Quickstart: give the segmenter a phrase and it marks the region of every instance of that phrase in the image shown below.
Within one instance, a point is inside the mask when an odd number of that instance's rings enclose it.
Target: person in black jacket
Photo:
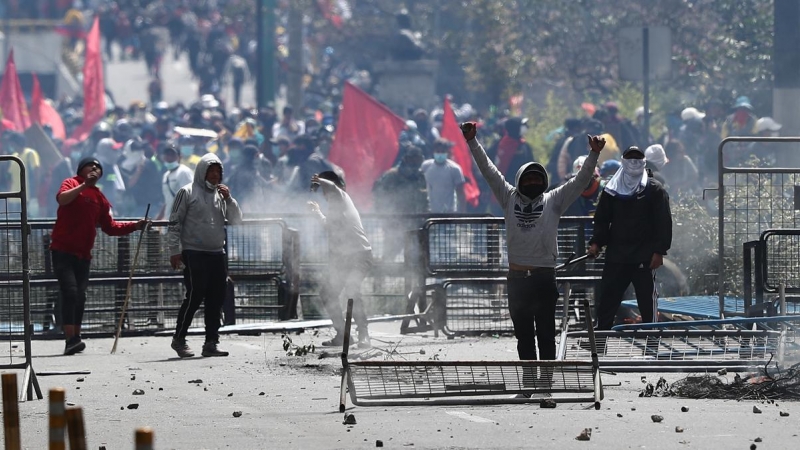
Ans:
[[[605,246],[606,253],[600,288],[600,296],[597,308],[597,328],[601,330],[612,329],[616,313],[626,289],[632,283],[635,289],[638,305],[643,322],[657,322],[657,306],[656,271],[663,263],[663,258],[671,246],[672,238],[672,221],[668,194],[659,182],[648,176],[644,154],[638,147],[630,146],[623,153],[622,166],[606,185],[600,197],[594,217],[594,235],[590,241],[589,254],[596,257]]]

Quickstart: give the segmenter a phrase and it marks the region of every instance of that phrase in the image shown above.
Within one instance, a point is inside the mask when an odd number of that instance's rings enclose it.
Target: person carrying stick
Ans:
[[[149,222],[145,219],[134,222],[116,222],[111,215],[111,204],[96,185],[103,172],[102,166],[98,160],[90,157],[79,161],[76,177],[64,179],[56,196],[58,205],[56,222],[52,233],[50,246],[54,271],[58,280],[62,301],[62,320],[66,344],[64,354],[71,355],[82,351],[87,347],[81,339],[81,325],[84,311],[91,259],[97,227],[110,236],[123,236],[145,228]]]

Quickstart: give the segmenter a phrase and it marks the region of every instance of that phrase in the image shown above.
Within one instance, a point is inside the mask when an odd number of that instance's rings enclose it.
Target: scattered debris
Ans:
[[[145,394],[143,390],[141,389],[137,389],[133,391],[132,395],[143,395]]]
[[[85,379],[82,377],[80,377],[75,381],[80,382],[84,382]]]
[[[540,408],[547,408],[551,409],[557,407],[557,404],[555,400],[551,398],[545,398],[540,401]]]
[[[345,413],[344,418],[343,424],[348,425],[355,425],[356,423],[356,419],[354,415],[350,413]]]
[[[684,432],[684,428],[680,427],[681,426],[676,426],[675,431],[677,433],[682,433]]]
[[[242,411],[234,411],[233,413],[233,417],[237,418],[242,416]]]
[[[419,353],[421,354],[419,355],[425,355],[426,353],[424,349],[420,349]]]
[[[623,416],[621,413],[617,413],[617,416],[618,418],[622,418]]]
[[[681,408],[681,412],[685,412],[684,413],[689,411],[689,408],[684,406],[682,407]]]
[[[671,392],[669,383],[662,377],[660,377],[655,386],[651,383],[647,383],[643,389],[639,394],[639,397],[663,397],[670,396]],[[641,380],[645,381],[644,376]]]
[[[230,393],[226,396],[231,397],[233,396],[233,393]]]
[[[135,381],[136,377],[136,375],[135,374],[131,374],[131,378],[130,379],[131,381]]]
[[[263,391],[258,394],[259,396],[263,396],[265,395],[265,391],[264,393]]]
[[[191,380],[187,383],[192,384],[202,384],[203,382],[203,380],[201,379],[197,379],[195,380]]]
[[[753,408],[753,413],[757,414],[761,414],[762,412],[762,410],[756,405],[754,405]]]
[[[127,409],[131,410],[138,409],[139,405],[138,403],[132,403],[127,406]]]
[[[790,415],[789,412],[786,412],[782,411],[778,414],[780,414],[780,417],[788,417]]]
[[[163,387],[159,387],[158,389],[159,391],[163,391],[164,390]]]
[[[750,445],[750,450],[755,450],[757,449],[757,445],[754,443]]]
[[[591,439],[592,429],[590,428],[586,428],[574,439],[581,441],[588,441]]]
[[[727,374],[727,369],[724,368],[717,371],[718,375],[723,376]]]
[[[659,423],[663,421],[663,416],[659,415],[651,415],[651,420],[655,423]]]
[[[383,447],[383,441],[381,440],[376,440],[376,447]]]

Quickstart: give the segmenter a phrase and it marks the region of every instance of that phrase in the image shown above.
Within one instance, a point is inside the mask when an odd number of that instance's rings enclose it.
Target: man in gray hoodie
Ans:
[[[484,149],[476,139],[477,130],[474,123],[463,123],[462,131],[478,167],[483,175],[504,212],[509,268],[507,283],[509,309],[517,340],[518,355],[521,360],[537,360],[536,340],[539,348],[538,359],[553,361],[556,357],[555,334],[555,312],[558,295],[555,272],[558,251],[557,244],[558,224],[562,215],[579,196],[591,180],[599,154],[605,144],[605,140],[597,136],[589,138],[591,150],[577,175],[559,187],[545,193],[549,181],[547,172],[541,164],[534,162],[524,163],[517,172],[514,186],[507,182],[499,170],[488,158]]]
[[[204,303],[205,341],[202,351],[203,356],[227,356],[228,352],[218,350],[221,309],[226,293],[227,265],[225,250],[225,221],[235,224],[242,222],[242,213],[237,202],[231,195],[227,186],[222,184],[223,166],[217,155],[209,153],[202,157],[195,170],[193,182],[180,188],[176,196],[170,213],[168,237],[171,267],[177,269],[183,264],[186,295],[179,311],[176,328],[171,346],[181,358],[195,356],[186,342],[186,336],[194,315],[201,303]]]

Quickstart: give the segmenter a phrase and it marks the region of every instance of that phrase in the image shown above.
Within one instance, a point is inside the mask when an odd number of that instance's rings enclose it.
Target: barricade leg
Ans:
[[[66,420],[65,411],[65,390],[62,388],[52,388],[49,392],[49,450],[66,450],[65,435]]]
[[[82,408],[78,407],[74,408],[66,409],[66,415],[70,447],[70,450],[85,450],[87,449]]]
[[[135,450],[153,450],[154,446],[154,434],[153,430],[149,427],[143,427],[136,430],[135,435]]]

